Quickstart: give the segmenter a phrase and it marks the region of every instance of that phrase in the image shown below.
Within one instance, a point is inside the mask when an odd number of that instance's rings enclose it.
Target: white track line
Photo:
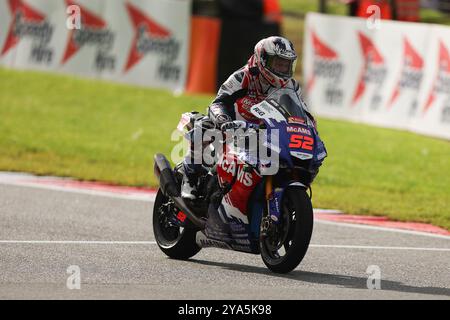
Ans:
[[[374,246],[370,246],[348,245],[326,245],[314,244],[310,244],[310,247],[319,248],[332,248],[353,249],[360,249],[381,250],[407,250],[428,251],[437,251],[450,252],[450,248],[443,248],[411,247],[402,247]]]
[[[408,234],[413,235],[423,236],[442,239],[450,240],[450,236],[443,235],[417,231],[407,230],[395,228],[382,227],[369,225],[358,224],[339,222],[330,221],[324,220],[320,220],[320,217],[315,217],[315,223],[338,226],[354,228],[370,230],[382,231],[400,233]]]
[[[0,240],[0,244],[63,244],[74,245],[72,244],[81,245],[152,245],[156,244],[156,241],[80,241],[64,241],[54,240],[56,241],[48,240]],[[443,248],[421,247],[406,247],[384,246],[371,246],[349,245],[338,245],[316,244],[310,244],[310,247],[315,248],[329,248],[352,249],[358,249],[381,250],[404,250],[427,251],[433,251],[450,252],[450,248]]]
[[[76,241],[54,240],[56,241],[48,240],[0,240],[0,244],[76,244],[99,245],[152,245],[156,244],[156,241]]]

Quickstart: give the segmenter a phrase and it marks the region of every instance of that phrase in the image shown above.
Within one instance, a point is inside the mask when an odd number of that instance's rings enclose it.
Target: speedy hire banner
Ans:
[[[307,14],[304,43],[303,67],[306,96],[312,111],[318,115],[366,123],[386,127],[410,130],[421,134],[450,139],[450,28],[437,25],[399,22],[384,20],[379,21],[379,28],[374,28],[366,19],[315,14]]]
[[[75,0],[0,0],[0,65],[21,69],[45,70],[111,80],[151,87],[160,87],[178,91],[184,90],[188,64],[191,5],[191,0]],[[75,12],[67,9],[71,6],[78,8],[81,23],[78,30],[69,27],[67,22]]]

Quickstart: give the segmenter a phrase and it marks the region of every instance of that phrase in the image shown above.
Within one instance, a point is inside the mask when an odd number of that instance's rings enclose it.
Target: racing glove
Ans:
[[[256,124],[240,120],[233,120],[235,121],[231,121],[223,123],[220,128],[223,132],[224,131],[232,129],[257,129],[260,127]]]

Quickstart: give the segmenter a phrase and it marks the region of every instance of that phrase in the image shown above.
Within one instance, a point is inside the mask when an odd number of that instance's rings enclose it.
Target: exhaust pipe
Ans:
[[[163,154],[156,154],[154,158],[155,165],[154,166],[154,175],[158,178],[161,190],[162,190],[163,194],[169,197],[181,197],[180,193],[177,187],[177,184],[170,164]]]
[[[159,181],[160,186],[162,193],[172,199],[178,209],[185,213],[188,219],[201,230],[205,229],[206,223],[205,221],[197,217],[187,206],[182,198],[177,186],[176,180],[173,174],[173,171],[168,161],[163,154],[156,154],[154,158],[155,165],[154,166],[154,172]]]

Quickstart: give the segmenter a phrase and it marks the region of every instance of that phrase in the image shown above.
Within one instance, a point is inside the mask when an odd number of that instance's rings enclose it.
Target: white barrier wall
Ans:
[[[46,70],[112,80],[152,87],[160,87],[175,90],[184,90],[187,75],[190,26],[191,0],[76,0],[0,0],[0,65],[22,69]],[[66,11],[69,5],[76,5],[80,8],[81,18],[81,30],[70,30],[66,23],[69,16]]]
[[[450,139],[450,28],[436,25],[398,22],[382,20],[379,29],[370,29],[365,19],[315,14],[308,14],[306,21],[303,62],[305,89],[310,108],[316,114],[327,117],[344,119],[387,127],[411,130],[423,134]]]

